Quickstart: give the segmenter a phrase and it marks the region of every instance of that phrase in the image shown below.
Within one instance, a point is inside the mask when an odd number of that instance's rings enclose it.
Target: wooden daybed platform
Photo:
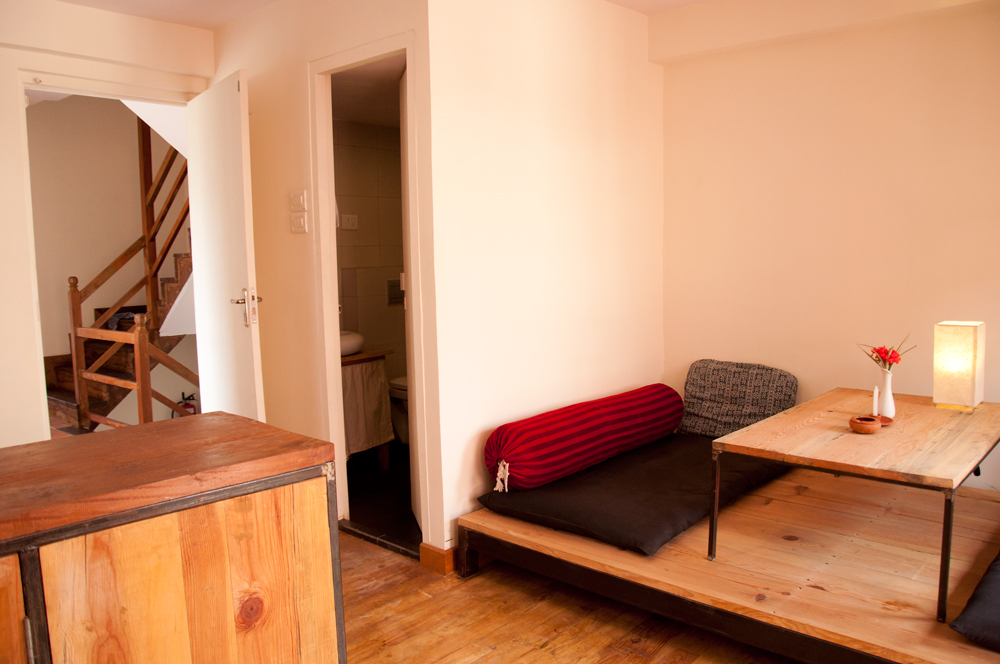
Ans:
[[[945,664],[1000,663],[1000,654],[978,647],[935,619],[940,557],[941,496],[936,492],[798,469],[743,496],[720,513],[717,560],[707,560],[708,519],[687,530],[649,557],[579,536],[481,510],[459,518],[459,549],[456,564],[463,576],[477,571],[479,552],[725,636],[809,663],[895,662]],[[1000,547],[1000,493],[963,487],[956,503],[947,619],[955,619]]]

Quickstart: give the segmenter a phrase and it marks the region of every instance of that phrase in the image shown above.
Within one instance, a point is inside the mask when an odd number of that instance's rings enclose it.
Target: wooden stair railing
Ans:
[[[193,384],[198,386],[198,375],[165,353],[158,345],[160,325],[172,302],[168,301],[163,311],[158,304],[160,284],[159,272],[189,214],[189,202],[185,201],[157,252],[157,238],[187,176],[187,163],[181,166],[158,213],[155,209],[156,201],[179,154],[173,147],[169,148],[156,175],[152,175],[151,129],[139,118],[138,131],[140,158],[140,199],[142,206],[142,234],[91,281],[80,290],[75,276],[69,278],[70,336],[74,391],[77,404],[79,428],[88,428],[98,423],[118,427],[127,425],[91,411],[86,381],[108,384],[136,391],[138,397],[139,423],[152,422],[152,399],[160,401],[182,417],[191,414],[152,388],[150,382],[151,363],[162,364]],[[83,325],[82,304],[133,258],[141,253],[144,258],[144,276],[129,289],[89,327]],[[135,316],[135,327],[128,332],[103,329],[106,323],[133,297],[145,287],[147,314]],[[134,346],[135,373],[132,381],[99,373],[102,366],[126,343]],[[111,346],[90,367],[86,366],[85,342],[88,338],[113,342]]]
[[[97,339],[114,342],[113,346],[107,351],[91,366],[80,372],[80,378],[136,391],[138,406],[138,419],[140,424],[153,421],[152,404],[153,399],[165,404],[182,417],[192,414],[151,387],[151,357],[155,357],[163,365],[198,387],[199,382],[196,374],[149,342],[149,334],[146,327],[147,317],[139,313],[135,318],[135,324],[130,332],[81,327],[75,332],[79,339]],[[134,345],[134,380],[127,380],[98,373],[99,368],[124,344]],[[116,428],[128,426],[124,423],[83,409],[81,404],[81,418]],[[86,400],[86,389],[82,393]]]

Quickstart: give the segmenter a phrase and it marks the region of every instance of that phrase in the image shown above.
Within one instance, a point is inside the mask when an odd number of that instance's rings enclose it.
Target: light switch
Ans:
[[[341,215],[341,226],[342,230],[358,230],[358,215]]]
[[[307,213],[303,211],[304,212],[295,212],[290,215],[290,226],[291,232],[299,234],[307,232]]]
[[[294,191],[289,194],[289,201],[290,211],[297,212],[305,211],[307,209],[306,198],[306,193],[303,189],[298,191]]]

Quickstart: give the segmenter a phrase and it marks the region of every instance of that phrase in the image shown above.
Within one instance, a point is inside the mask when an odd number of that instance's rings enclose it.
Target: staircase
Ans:
[[[164,196],[160,194],[178,154],[173,148],[169,149],[156,176],[152,175],[150,127],[138,119],[143,234],[81,290],[77,277],[69,277],[70,335],[71,354],[45,357],[45,370],[51,428],[70,434],[87,433],[100,424],[116,427],[127,426],[108,416],[132,389],[138,392],[138,423],[152,421],[152,399],[165,404],[179,416],[191,414],[154,389],[150,382],[150,371],[161,363],[197,387],[198,375],[169,356],[184,336],[160,336],[159,329],[192,272],[191,253],[172,253],[175,277],[159,277],[159,272],[188,216],[188,201],[178,202],[178,192],[187,175],[186,163],[182,164],[169,191]],[[94,310],[95,323],[87,328],[82,323],[82,304],[134,257],[142,255],[145,276],[110,307]],[[135,306],[124,305],[141,290],[145,291],[147,304]],[[176,203],[180,203],[180,211],[175,211],[172,226],[165,223]],[[165,227],[170,229],[162,236],[162,248],[157,252],[157,238]],[[132,314],[134,318],[122,318],[114,314]],[[117,329],[110,328],[112,321],[118,321]]]
[[[173,257],[175,277],[160,277],[161,298],[156,302],[161,314],[160,321],[165,320],[168,312],[172,307],[183,287],[192,273],[192,259],[190,253],[175,253]]]

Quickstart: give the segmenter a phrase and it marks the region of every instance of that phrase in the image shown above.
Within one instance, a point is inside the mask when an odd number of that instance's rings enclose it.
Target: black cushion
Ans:
[[[619,455],[590,468],[530,490],[503,492],[490,491],[478,500],[490,510],[527,521],[589,537],[627,549],[651,555],[672,538],[710,514],[712,503],[712,476],[711,437],[691,434],[674,434],[642,447]],[[782,474],[787,467],[778,463],[730,454],[723,454],[720,502],[726,504],[746,492]]]
[[[1000,553],[991,564],[975,589],[962,613],[950,624],[951,627],[971,640],[989,649],[1000,652]]]

